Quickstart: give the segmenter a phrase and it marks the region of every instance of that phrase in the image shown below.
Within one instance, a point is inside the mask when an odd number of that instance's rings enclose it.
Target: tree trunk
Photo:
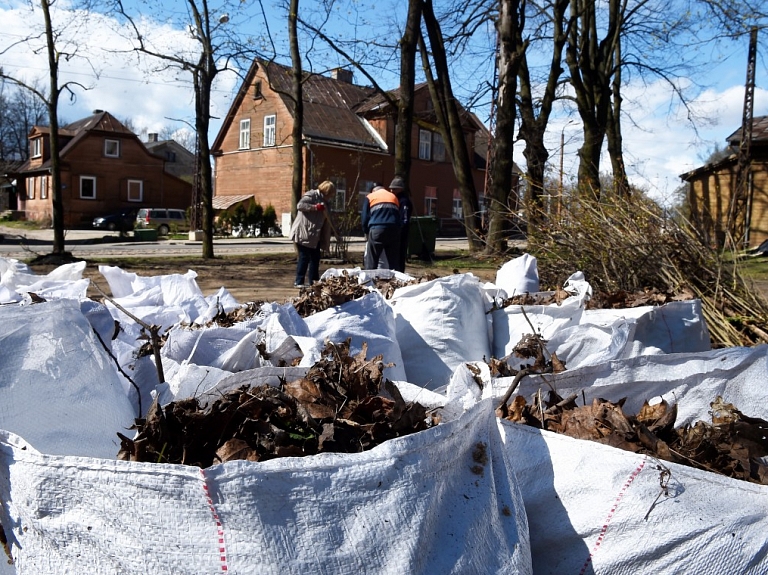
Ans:
[[[520,0],[499,0],[499,17],[496,25],[499,38],[498,77],[499,84],[496,111],[496,131],[492,140],[492,157],[491,176],[492,186],[490,193],[489,219],[486,252],[490,254],[500,252],[506,247],[505,236],[505,223],[509,210],[507,203],[512,188],[515,105],[516,82],[520,63],[521,47],[517,45],[520,27]]]
[[[528,229],[529,233],[537,230],[542,206],[542,196],[545,192],[545,172],[549,154],[544,139],[553,104],[556,98],[559,79],[563,72],[562,65],[562,53],[567,37],[565,33],[565,15],[570,0],[558,0],[552,4],[552,17],[553,34],[552,41],[552,55],[547,78],[543,93],[534,100],[532,83],[527,60],[527,46],[522,38],[522,29],[518,33],[517,44],[526,48],[522,53],[518,75],[519,85],[520,138],[525,142],[524,155],[526,159],[528,189],[526,199]]]
[[[454,172],[461,196],[465,230],[470,251],[478,251],[482,245],[479,220],[480,208],[473,177],[468,147],[459,112],[452,89],[447,59],[440,26],[435,16],[431,0],[424,0],[423,5],[423,13],[425,25],[430,39],[430,43],[437,79],[433,78],[429,64],[426,49],[422,42],[422,58],[435,112],[438,118],[438,126],[446,148],[451,157]],[[511,189],[511,169],[509,186]]]
[[[421,0],[409,0],[406,27],[400,45],[401,56],[400,67],[400,95],[398,103],[397,129],[395,139],[395,174],[400,175],[404,180],[408,193],[410,193],[409,181],[411,164],[412,148],[411,139],[413,112],[414,105],[413,101],[415,80],[415,56],[418,38],[420,34],[419,28],[421,19]],[[387,185],[388,181],[382,184]]]
[[[297,22],[299,6],[299,0],[290,0],[289,13],[289,37],[292,68],[291,96],[294,106],[292,134],[292,182],[291,209],[292,219],[296,217],[297,211],[297,205],[303,194],[303,104],[302,81],[302,66],[297,33]]]
[[[616,44],[614,61],[615,71],[612,84],[612,105],[609,109],[607,127],[607,146],[612,167],[614,192],[619,196],[628,197],[631,193],[623,157],[623,141],[621,129],[621,107],[622,99],[620,91],[621,81],[621,46],[620,41]]]
[[[59,93],[58,78],[58,57],[56,52],[53,34],[49,0],[40,0],[44,16],[50,84],[50,92],[48,102],[48,111],[50,123],[50,143],[52,186],[51,190],[53,238],[52,254],[65,254],[64,213],[61,180],[59,127],[57,114]]]
[[[200,65],[194,73],[195,107],[196,114],[195,125],[199,143],[198,150],[199,177],[201,201],[203,209],[202,218],[203,239],[202,244],[202,255],[204,259],[214,258],[213,236],[214,228],[212,171],[211,164],[211,154],[208,136],[210,117],[210,97],[212,83],[217,71],[210,51],[206,50],[201,57]]]

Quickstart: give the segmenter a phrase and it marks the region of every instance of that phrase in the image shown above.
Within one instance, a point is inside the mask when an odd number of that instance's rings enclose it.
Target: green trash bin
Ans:
[[[138,228],[134,230],[134,238],[139,241],[157,241],[158,237],[158,233],[156,229],[148,228]]]
[[[421,217],[412,217],[410,221],[408,252],[408,256],[417,256],[423,260],[430,260],[435,250],[438,222],[436,217],[432,216],[423,216]]]

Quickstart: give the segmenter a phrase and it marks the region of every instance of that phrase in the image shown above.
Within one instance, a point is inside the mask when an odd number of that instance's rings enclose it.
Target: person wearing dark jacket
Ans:
[[[390,269],[396,269],[398,264],[400,236],[400,222],[399,203],[396,195],[379,185],[371,191],[363,205],[361,221],[363,231],[366,235],[367,242],[364,260],[365,269],[373,270],[377,268],[382,255],[385,255]]]
[[[405,186],[403,178],[396,176],[392,181],[389,187],[390,191],[397,196],[399,204],[400,236],[399,255],[395,269],[400,272],[404,272],[407,259],[407,254],[409,243],[409,237],[410,221],[413,214],[413,205],[408,192]]]

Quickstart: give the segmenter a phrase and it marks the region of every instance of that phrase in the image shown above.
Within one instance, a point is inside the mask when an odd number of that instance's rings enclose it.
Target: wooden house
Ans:
[[[733,191],[737,174],[738,150],[741,140],[741,128],[727,138],[731,153],[727,157],[685,173],[680,176],[688,185],[687,199],[691,220],[709,244],[721,247],[725,244],[725,236]],[[745,227],[749,247],[756,247],[768,239],[768,116],[753,118],[752,137],[750,145],[751,164],[749,177],[747,181],[747,203]]]
[[[353,84],[352,72],[338,68],[328,76],[307,73],[303,86],[303,149],[305,190],[329,178],[338,188],[333,210],[342,211],[345,205],[356,205],[361,209],[363,199],[376,182],[388,187],[394,176],[394,151],[397,110],[372,88]],[[293,106],[290,99],[291,69],[275,63],[256,60],[247,74],[212,146],[215,163],[215,203],[228,205],[227,198],[250,196],[264,207],[271,204],[284,226],[291,207]],[[452,226],[461,230],[462,204],[451,162],[439,132],[427,85],[422,84],[415,87],[414,123],[411,136],[413,155],[409,182],[415,214],[436,216],[444,227]],[[487,130],[473,114],[462,111],[463,129],[473,168],[474,183],[480,196],[484,189],[486,157],[474,152],[487,141]],[[397,99],[397,90],[391,94]]]
[[[186,209],[191,205],[192,185],[165,170],[166,158],[151,153],[134,134],[108,112],[96,110],[93,115],[60,128],[61,191],[64,208],[64,227],[90,227],[93,218],[126,208],[157,207]],[[19,210],[30,220],[50,222],[52,218],[50,131],[48,127],[34,126],[29,135],[30,157],[16,172]]]

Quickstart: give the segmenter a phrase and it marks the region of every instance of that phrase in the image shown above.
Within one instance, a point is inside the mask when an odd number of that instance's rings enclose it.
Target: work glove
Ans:
[[[321,212],[325,210],[325,206],[323,203],[319,203],[315,205],[315,210]]]

